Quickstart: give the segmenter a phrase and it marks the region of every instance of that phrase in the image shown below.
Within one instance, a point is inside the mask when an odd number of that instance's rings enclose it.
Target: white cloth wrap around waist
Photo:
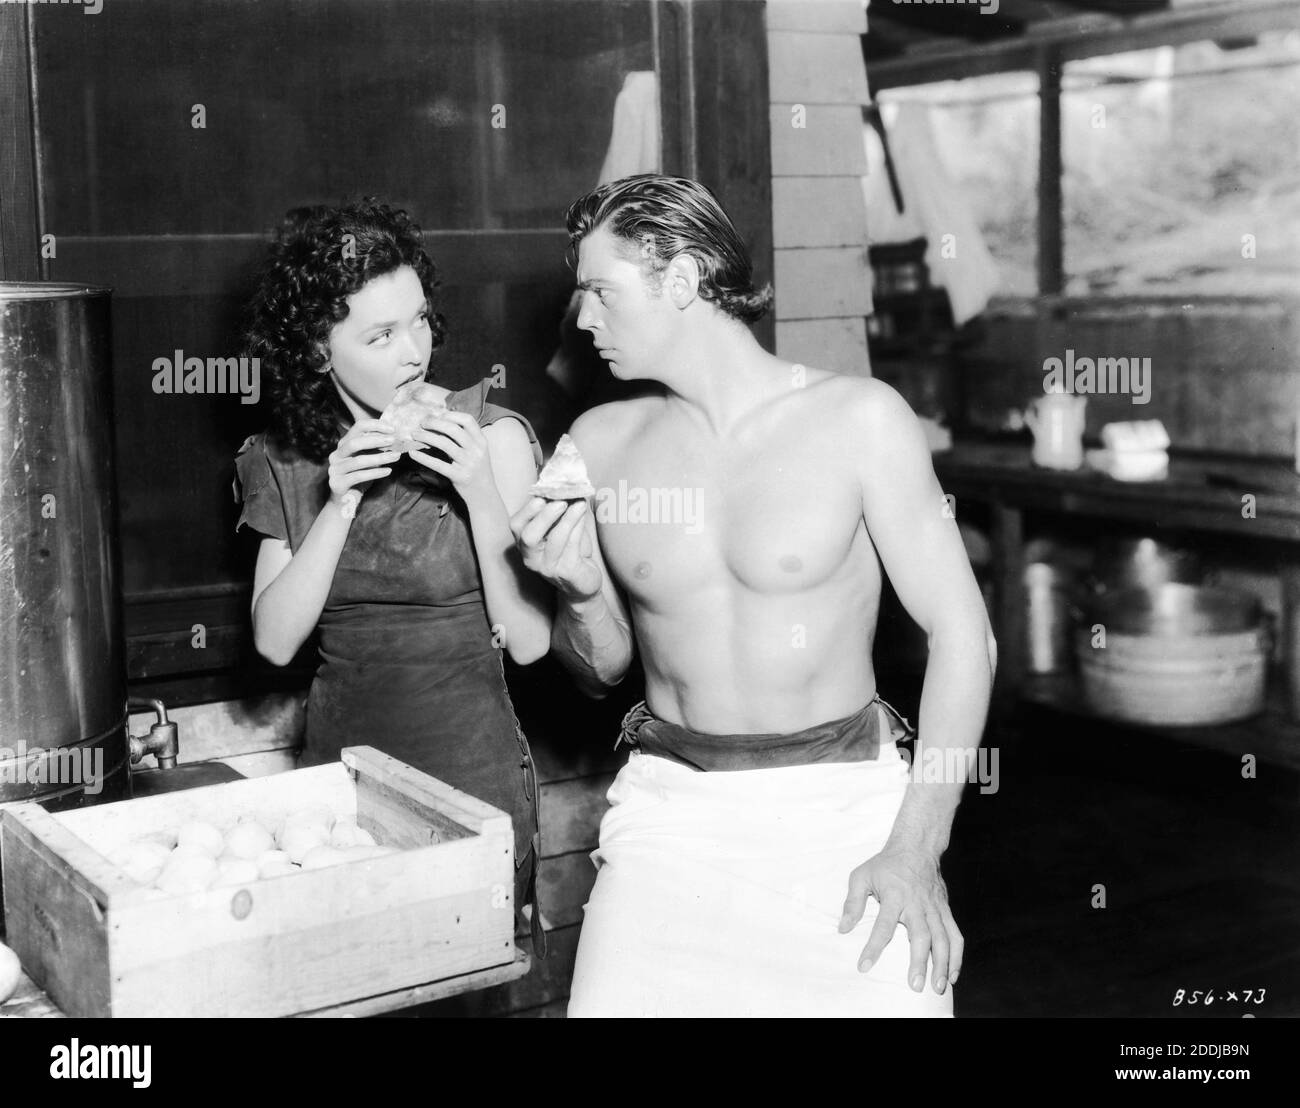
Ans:
[[[568,1016],[952,1016],[952,988],[936,996],[928,979],[923,993],[908,987],[909,945],[901,924],[878,962],[864,975],[856,966],[880,907],[873,897],[861,922],[847,935],[837,931],[851,871],[880,851],[889,835],[908,783],[908,768],[893,742],[884,742],[875,761],[704,773],[665,759],[633,752],[607,794],[612,806],[601,821],[599,847],[591,856],[599,871],[584,914]]]

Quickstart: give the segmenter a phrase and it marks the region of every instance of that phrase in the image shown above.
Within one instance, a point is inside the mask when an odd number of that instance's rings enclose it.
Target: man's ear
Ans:
[[[694,256],[686,252],[680,252],[670,261],[663,274],[664,285],[675,307],[683,310],[698,298],[701,275],[699,263]]]

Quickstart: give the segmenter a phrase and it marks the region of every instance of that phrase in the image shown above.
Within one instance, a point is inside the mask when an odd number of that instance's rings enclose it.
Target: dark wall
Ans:
[[[546,442],[558,437],[569,417],[546,373],[573,278],[565,263],[564,208],[597,180],[608,142],[614,102],[628,71],[653,69],[660,50],[652,0],[497,0],[334,0],[306,6],[231,0],[179,7],[164,0],[134,0],[89,19],[75,6],[33,8],[32,35],[7,18],[2,43],[8,83],[22,93],[21,46],[35,57],[34,114],[26,139],[39,150],[40,223],[21,238],[31,250],[39,233],[55,237],[42,277],[113,286],[117,467],[130,674],[136,681],[190,675],[182,701],[230,694],[198,676],[260,665],[248,652],[247,605],[252,550],[234,533],[233,458],[242,440],[269,423],[267,401],[243,405],[237,396],[169,395],[153,391],[153,362],[171,356],[226,357],[239,353],[241,311],[268,234],[289,207],[373,194],[410,209],[441,272],[449,338],[433,362],[438,382],[457,389],[507,369],[497,402],[523,412]],[[9,110],[0,121],[20,130],[25,115]],[[23,220],[12,200],[0,208],[10,223]],[[194,626],[205,628],[206,644],[195,647]]]

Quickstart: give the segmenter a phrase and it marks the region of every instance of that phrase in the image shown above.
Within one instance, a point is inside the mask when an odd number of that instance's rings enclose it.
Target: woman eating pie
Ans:
[[[536,438],[524,417],[489,402],[490,379],[454,392],[431,381],[431,354],[444,338],[444,322],[433,310],[436,272],[414,223],[402,212],[369,201],[345,207],[300,209],[289,220],[269,252],[249,314],[248,353],[260,359],[272,405],[270,430],[247,440],[236,461],[242,525],[261,535],[251,603],[256,649],[272,663],[287,665],[313,634],[318,635],[319,665],[308,696],[303,765],[335,761],[344,746],[368,744],[508,812],[515,822],[516,908],[534,896],[538,846],[537,788],[528,745],[515,717],[503,674],[502,649],[521,665],[540,659],[549,647],[550,613],[545,583],[522,567],[507,521],[528,499],[541,457]]]

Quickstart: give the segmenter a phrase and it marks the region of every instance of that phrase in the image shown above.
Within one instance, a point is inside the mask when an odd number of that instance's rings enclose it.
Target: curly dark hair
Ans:
[[[742,239],[712,190],[693,180],[656,174],[641,174],[606,183],[572,203],[566,214],[571,265],[582,238],[606,225],[631,261],[639,258],[650,273],[657,276],[678,253],[690,253],[701,267],[700,297],[715,304],[722,312],[746,324],[760,319],[772,305],[772,286],[754,287],[752,260]]]
[[[288,212],[261,268],[249,309],[245,338],[246,355],[258,358],[266,379],[266,391],[272,403],[271,430],[277,441],[316,463],[323,463],[336,445],[350,416],[329,375],[321,372],[328,359],[328,339],[331,328],[348,316],[347,298],[374,279],[408,265],[416,272],[430,306],[429,322],[434,350],[444,342],[446,321],[432,310],[438,281],[435,265],[423,247],[420,229],[406,212],[369,198],[339,207],[317,206],[296,208]]]

